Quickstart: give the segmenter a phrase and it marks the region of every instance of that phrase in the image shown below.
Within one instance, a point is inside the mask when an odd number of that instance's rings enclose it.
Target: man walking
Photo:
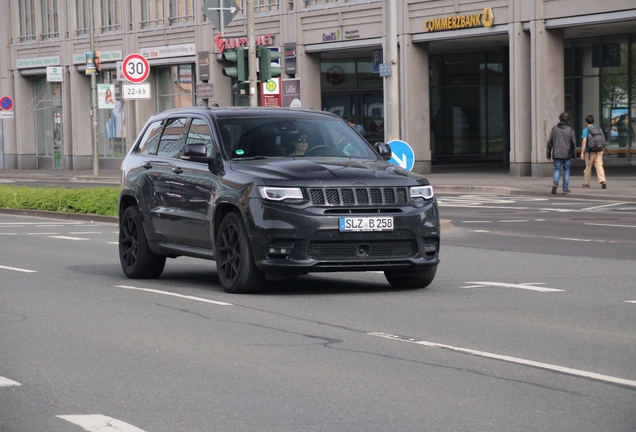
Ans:
[[[581,160],[585,160],[586,166],[584,173],[584,181],[583,188],[590,188],[590,183],[592,167],[594,167],[600,184],[602,189],[606,189],[606,180],[604,171],[602,158],[605,145],[605,138],[602,130],[598,127],[594,126],[594,115],[589,115],[585,118],[587,126],[583,129],[582,136]]]
[[[563,170],[563,194],[570,193],[569,187],[570,167],[570,160],[575,158],[575,150],[576,144],[574,131],[569,125],[569,114],[564,112],[559,115],[559,123],[552,128],[547,146],[546,157],[548,161],[553,160],[554,167],[553,184],[551,193],[556,194],[559,183],[560,174]]]

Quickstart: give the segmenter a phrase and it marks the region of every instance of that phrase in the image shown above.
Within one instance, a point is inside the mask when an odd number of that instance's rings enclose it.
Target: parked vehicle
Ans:
[[[391,157],[390,147],[383,143],[369,144],[342,119],[330,113],[296,109],[266,108],[209,108],[187,107],[152,115],[122,164],[123,176],[119,201],[119,254],[124,273],[131,278],[155,278],[161,275],[167,258],[186,256],[215,260],[220,283],[226,291],[234,293],[254,292],[266,286],[266,281],[291,278],[312,272],[383,271],[389,283],[396,288],[424,288],[433,281],[439,261],[440,229],[438,208],[432,187],[424,177],[387,162]]]

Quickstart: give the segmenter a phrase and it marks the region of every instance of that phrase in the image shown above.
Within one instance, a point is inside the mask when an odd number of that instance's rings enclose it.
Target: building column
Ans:
[[[509,49],[510,55],[510,127],[510,175],[516,177],[531,175],[532,142],[532,131],[530,115],[531,107],[531,64],[530,57],[531,47],[530,32],[523,32],[523,24],[519,22],[510,23],[509,37],[510,43]]]
[[[415,163],[412,171],[422,174],[431,173],[430,107],[429,94],[429,60],[427,44],[413,44],[409,34],[401,34],[402,43],[400,49],[400,64],[401,100],[400,109],[401,113],[400,126],[402,140],[408,143],[413,149],[415,156]]]
[[[552,127],[557,124],[559,115],[564,109],[564,57],[563,30],[546,30],[544,20],[535,20],[530,22],[531,34],[531,62],[532,104],[532,140],[531,169],[533,177],[550,177],[553,173],[553,165],[547,162],[545,156],[548,138]]]
[[[321,83],[321,74],[320,53],[306,53],[304,49],[304,45],[297,45],[297,75],[302,77],[301,82],[301,98],[302,106],[312,108],[316,110],[322,110]]]

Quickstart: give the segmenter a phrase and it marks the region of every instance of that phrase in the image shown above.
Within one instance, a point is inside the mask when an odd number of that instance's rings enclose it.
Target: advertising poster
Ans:
[[[301,99],[300,78],[295,78],[293,79],[282,79],[282,107],[302,107]]]
[[[115,84],[98,84],[98,96],[97,94],[98,102],[98,109],[115,109]]]

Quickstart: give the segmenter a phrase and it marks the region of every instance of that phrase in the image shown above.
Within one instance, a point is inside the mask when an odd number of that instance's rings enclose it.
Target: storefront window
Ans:
[[[584,125],[584,117],[589,114],[595,117],[597,125],[601,127],[606,135],[607,149],[606,157],[621,159],[629,159],[633,156],[634,128],[633,116],[634,110],[634,80],[636,76],[634,62],[634,36],[630,40],[627,36],[568,41],[565,46],[565,63],[566,108],[571,114],[571,123],[577,131],[577,139]],[[576,140],[580,148],[580,138]]]
[[[504,104],[505,92],[503,86],[503,60],[501,54],[484,54],[441,56],[430,56],[430,91],[429,98],[431,114],[431,140],[434,160],[499,160],[503,159],[504,143]]]
[[[383,80],[378,73],[374,73],[372,62],[365,59],[352,60],[332,59],[324,58],[321,62],[321,82],[322,104],[323,110],[331,112],[347,120],[353,116],[356,123],[361,124],[365,131],[364,137],[370,142],[384,141],[384,114],[383,91]]]
[[[126,152],[126,101],[122,99],[119,85],[115,85],[114,100],[114,104],[113,108],[97,109],[97,121],[98,125],[97,129],[98,137],[98,152],[100,157],[113,158],[123,158]],[[107,70],[102,73],[100,82],[103,84],[115,83],[115,71]]]
[[[34,118],[36,149],[36,153],[39,159],[38,166],[41,168],[49,168],[62,169],[62,164],[63,139],[62,120],[62,99],[61,95],[62,87],[60,82],[47,82],[45,77],[38,76],[33,78],[33,82],[34,96],[32,104],[32,110],[34,114]]]
[[[158,111],[179,107],[194,106],[195,102],[193,88],[193,65],[192,64],[181,65],[161,67],[157,67],[157,91]]]

